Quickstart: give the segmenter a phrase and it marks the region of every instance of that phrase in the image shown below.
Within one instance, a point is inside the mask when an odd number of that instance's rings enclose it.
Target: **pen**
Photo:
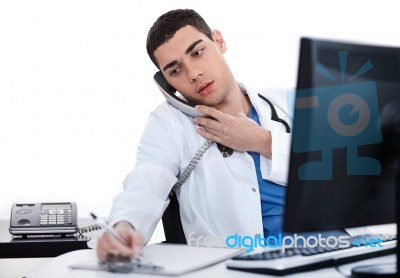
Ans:
[[[127,247],[130,247],[129,243],[118,234],[115,230],[108,226],[106,222],[104,222],[101,218],[97,217],[94,213],[90,213],[90,214],[94,220],[96,220],[102,228],[103,228],[112,236],[122,244]]]

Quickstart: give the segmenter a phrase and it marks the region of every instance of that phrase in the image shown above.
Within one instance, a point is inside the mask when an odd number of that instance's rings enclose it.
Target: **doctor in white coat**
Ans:
[[[194,10],[175,10],[162,15],[150,29],[147,41],[147,50],[150,57],[169,83],[181,93],[189,102],[197,104],[196,109],[210,116],[193,118],[164,102],[155,109],[150,116],[138,147],[135,169],[125,179],[123,192],[115,198],[110,217],[110,225],[130,244],[126,247],[105,232],[98,241],[97,253],[100,260],[105,260],[107,252],[117,252],[125,256],[137,256],[145,243],[149,240],[157,224],[169,203],[169,194],[179,175],[187,166],[200,147],[209,139],[215,143],[205,153],[187,180],[177,192],[183,228],[187,240],[199,237],[208,237],[223,238],[234,234],[245,235],[263,235],[263,221],[259,187],[254,160],[248,152],[260,154],[260,171],[263,179],[270,181],[280,186],[285,186],[287,177],[290,136],[286,122],[290,122],[287,107],[286,94],[281,91],[271,90],[254,90],[236,81],[223,55],[227,49],[225,41],[219,31],[212,31],[200,16]],[[224,157],[218,147],[217,143],[235,150],[230,156]],[[285,124],[271,120],[273,108],[281,119],[286,120]],[[257,113],[260,124],[248,117],[251,109]],[[271,106],[258,95],[262,95],[273,105]]]

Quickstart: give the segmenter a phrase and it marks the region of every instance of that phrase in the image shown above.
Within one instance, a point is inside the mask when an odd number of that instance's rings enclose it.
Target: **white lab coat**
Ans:
[[[183,171],[206,140],[196,132],[196,126],[191,118],[164,102],[151,113],[139,144],[135,169],[128,174],[124,182],[124,191],[115,198],[110,216],[110,225],[122,220],[128,221],[144,235],[147,243],[169,202],[168,195],[172,187],[176,183],[178,174]],[[252,157],[246,152],[234,151],[230,157],[224,158],[214,143],[200,161],[188,179],[177,193],[180,206],[181,219],[186,238],[207,237],[223,238],[232,234],[247,235],[263,234],[260,197],[255,167]],[[264,178],[284,186],[287,180],[290,137],[282,124],[271,120],[271,110],[268,104],[256,94],[261,93],[273,103],[279,117],[290,123],[285,91],[272,89],[266,90],[254,90],[244,87],[259,116],[261,125],[272,132],[272,160],[261,156],[261,171]]]

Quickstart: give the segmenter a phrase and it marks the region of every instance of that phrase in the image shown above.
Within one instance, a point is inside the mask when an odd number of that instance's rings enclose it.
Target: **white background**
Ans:
[[[114,197],[122,190],[122,180],[134,166],[137,143],[150,111],[164,99],[151,80],[156,69],[150,61],[145,50],[147,31],[159,15],[171,9],[180,8],[195,8],[206,20],[212,29],[220,29],[228,44],[227,58],[237,79],[257,85],[295,87],[298,57],[299,37],[306,36],[400,46],[400,15],[394,1],[213,1],[160,1],[74,0],[67,1],[47,0],[12,0],[0,2],[0,219],[8,219],[12,202],[77,201],[80,217],[86,217],[90,210],[107,217]],[[153,240],[157,241],[163,237],[159,229]]]

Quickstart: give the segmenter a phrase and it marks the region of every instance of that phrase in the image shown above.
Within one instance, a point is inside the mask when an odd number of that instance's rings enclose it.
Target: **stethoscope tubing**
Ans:
[[[284,120],[280,118],[279,117],[276,110],[274,106],[267,98],[260,94],[258,94],[259,97],[266,102],[267,102],[270,107],[271,111],[271,120],[278,122],[279,122],[284,125],[287,133],[290,133],[291,130],[289,124]]]

